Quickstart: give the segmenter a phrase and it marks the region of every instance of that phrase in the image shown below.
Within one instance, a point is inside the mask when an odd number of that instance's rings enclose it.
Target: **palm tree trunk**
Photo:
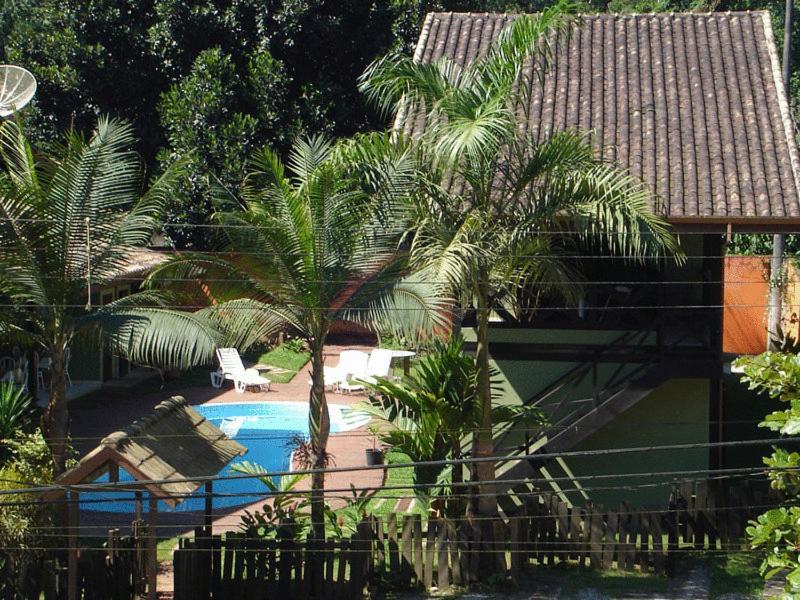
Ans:
[[[54,476],[58,476],[65,471],[68,427],[68,412],[66,394],[66,381],[64,359],[64,345],[57,343],[51,348],[51,374],[50,391],[48,399],[48,405],[42,416],[42,431],[50,450],[53,462]]]
[[[467,502],[464,499],[466,490],[463,484],[464,480],[463,475],[464,465],[455,463],[452,467],[451,482],[452,497],[449,504],[451,510],[448,516],[464,517]],[[457,436],[451,439],[451,452],[453,460],[459,460],[463,459],[462,448],[462,438]]]
[[[488,338],[489,320],[488,291],[485,284],[485,274],[480,274],[476,292],[476,326],[477,346],[476,350],[477,382],[477,391],[480,404],[480,428],[475,437],[474,454],[475,458],[484,458],[493,456],[492,407]],[[476,468],[477,479],[479,483],[478,492],[477,513],[482,516],[494,516],[497,511],[494,480],[495,474],[495,466],[493,462],[488,461],[477,463]]]
[[[311,340],[312,385],[310,395],[309,429],[311,440],[313,462],[312,467],[316,470],[326,469],[327,464],[327,446],[330,430],[330,420],[324,385],[324,372],[323,357],[324,335]],[[317,472],[312,475],[311,509],[312,527],[312,534],[315,539],[324,540],[325,536],[324,517],[324,488],[325,476],[323,472]]]

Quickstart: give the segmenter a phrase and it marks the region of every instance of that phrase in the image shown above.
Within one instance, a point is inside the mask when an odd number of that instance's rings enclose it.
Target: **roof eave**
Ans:
[[[753,217],[709,216],[670,216],[667,220],[672,225],[676,232],[738,233],[791,233],[800,231],[800,217],[785,217],[775,216]]]

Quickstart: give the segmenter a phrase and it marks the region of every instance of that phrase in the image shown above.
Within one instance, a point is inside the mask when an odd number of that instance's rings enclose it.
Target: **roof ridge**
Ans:
[[[767,14],[768,10],[762,9],[753,10],[692,12],[688,11],[619,13],[600,12],[594,13],[575,13],[571,16],[583,18],[619,18],[642,17],[689,17],[734,16],[760,14]],[[476,12],[454,11],[431,11],[426,14],[426,19],[430,17],[440,17],[446,15],[462,17],[514,17],[520,15],[534,15],[540,13],[514,12]]]
[[[123,429],[113,432],[102,439],[100,445],[117,446],[125,440],[132,437],[137,437],[143,435],[147,430],[173,412],[189,405],[183,396],[174,396],[161,402],[155,406],[152,412],[138,419]]]

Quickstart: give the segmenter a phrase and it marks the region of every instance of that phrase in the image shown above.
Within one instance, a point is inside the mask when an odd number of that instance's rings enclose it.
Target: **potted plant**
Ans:
[[[366,466],[374,466],[383,464],[383,456],[384,454],[382,449],[377,447],[376,443],[377,439],[377,430],[374,426],[367,429],[371,432],[373,441],[372,448],[368,448],[365,450],[366,458]]]

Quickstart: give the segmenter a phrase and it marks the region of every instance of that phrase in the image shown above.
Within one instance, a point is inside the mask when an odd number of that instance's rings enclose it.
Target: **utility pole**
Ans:
[[[773,341],[773,337],[778,331],[782,310],[782,286],[783,256],[785,248],[785,234],[775,234],[773,238],[773,251],[770,269],[770,283],[767,350],[777,350],[776,346]],[[791,71],[792,30],[793,22],[793,0],[785,0],[784,40],[783,49],[783,80],[787,101],[790,101],[789,90]]]

